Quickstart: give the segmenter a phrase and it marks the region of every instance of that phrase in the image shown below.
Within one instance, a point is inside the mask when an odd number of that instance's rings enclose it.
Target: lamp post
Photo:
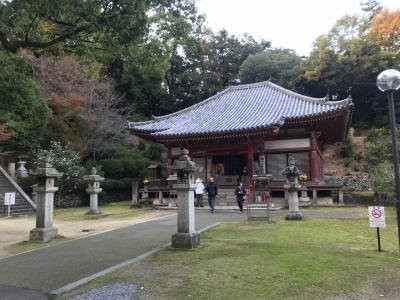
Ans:
[[[394,102],[392,93],[400,89],[400,72],[394,69],[389,69],[380,73],[377,78],[377,85],[379,89],[383,92],[387,94],[389,106],[390,125],[391,129],[392,149],[395,178],[396,202],[397,223],[398,227],[399,247],[400,247],[400,186],[400,179],[399,158],[398,151],[397,134],[395,116]]]

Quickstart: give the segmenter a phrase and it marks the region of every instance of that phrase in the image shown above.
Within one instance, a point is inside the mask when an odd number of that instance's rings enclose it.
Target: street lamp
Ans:
[[[389,106],[390,123],[391,131],[392,146],[393,160],[395,175],[396,204],[397,220],[398,230],[399,244],[400,248],[400,200],[400,179],[399,158],[398,151],[397,134],[395,118],[394,102],[392,93],[400,89],[400,72],[394,69],[389,69],[380,73],[377,78],[377,85],[379,89],[383,92],[387,94]]]

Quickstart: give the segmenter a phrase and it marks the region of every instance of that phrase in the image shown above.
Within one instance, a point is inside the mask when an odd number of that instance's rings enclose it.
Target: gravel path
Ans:
[[[116,300],[130,300],[137,299],[137,286],[129,283],[117,283],[110,285],[104,286],[100,288],[96,288],[92,289],[87,292],[73,297],[71,300],[107,300],[111,299]]]

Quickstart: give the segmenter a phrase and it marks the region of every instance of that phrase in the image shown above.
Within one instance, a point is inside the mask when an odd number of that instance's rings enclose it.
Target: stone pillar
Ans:
[[[339,205],[344,205],[344,193],[342,189],[339,189],[338,192],[338,199]]]
[[[57,170],[52,167],[50,163],[45,162],[32,174],[39,177],[39,182],[37,186],[33,188],[33,192],[37,193],[36,207],[36,227],[30,231],[30,240],[37,240],[47,242],[56,236],[58,232],[57,228],[53,227],[53,211],[54,193],[59,189],[54,186],[54,179],[62,176],[62,173],[57,172]]]
[[[88,181],[88,187],[86,191],[90,196],[90,208],[89,212],[86,213],[89,214],[99,214],[101,213],[99,209],[98,208],[98,195],[102,190],[100,187],[100,182],[104,180],[104,178],[96,174],[97,172],[96,168],[94,166],[91,171],[91,175],[84,176],[84,180]]]
[[[15,178],[15,164],[13,161],[12,163],[8,163],[8,174],[13,178]]]
[[[194,179],[194,172],[197,168],[194,162],[193,163],[188,155],[189,151],[185,149],[182,149],[182,155],[179,160],[175,161],[173,169],[177,172],[177,183],[172,186],[177,192],[178,215],[177,226],[177,232],[172,237],[172,242],[171,244],[172,248],[183,248],[188,249],[196,247],[200,244],[200,235],[195,230],[194,198],[194,192],[195,188]]]
[[[139,186],[138,181],[134,180],[132,183],[132,192],[131,207],[138,207],[138,188]]]
[[[314,187],[312,190],[312,201],[314,205],[317,204],[318,200],[317,193],[317,189]]]

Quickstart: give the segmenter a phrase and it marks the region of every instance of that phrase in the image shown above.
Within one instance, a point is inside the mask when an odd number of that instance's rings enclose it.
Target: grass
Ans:
[[[397,238],[396,223],[393,209],[387,209],[387,228],[382,231],[382,253],[377,252],[375,230],[368,227],[368,220],[308,219],[300,222],[280,220],[277,224],[269,224],[261,222],[250,222],[222,224],[202,234],[202,243],[199,248],[192,250],[183,250],[165,249],[140,262],[100,278],[63,297],[67,297],[94,287],[116,282],[131,282],[143,287],[142,296],[151,299],[306,299],[318,299],[343,295],[356,296],[361,286],[370,280],[374,274],[398,274],[400,263]]]
[[[102,213],[98,215],[88,215],[89,207],[64,208],[56,209],[54,211],[54,218],[63,220],[67,221],[82,220],[87,220],[107,218],[127,218],[139,215],[152,210],[152,208],[138,208],[132,209],[130,208],[131,202],[129,201],[125,201],[123,202],[109,203],[99,206],[99,209]]]
[[[5,247],[5,249],[8,253],[8,255],[24,252],[41,248],[58,244],[65,241],[70,240],[70,239],[61,235],[57,235],[55,238],[50,241],[46,243],[39,241],[24,241],[14,244]]]

